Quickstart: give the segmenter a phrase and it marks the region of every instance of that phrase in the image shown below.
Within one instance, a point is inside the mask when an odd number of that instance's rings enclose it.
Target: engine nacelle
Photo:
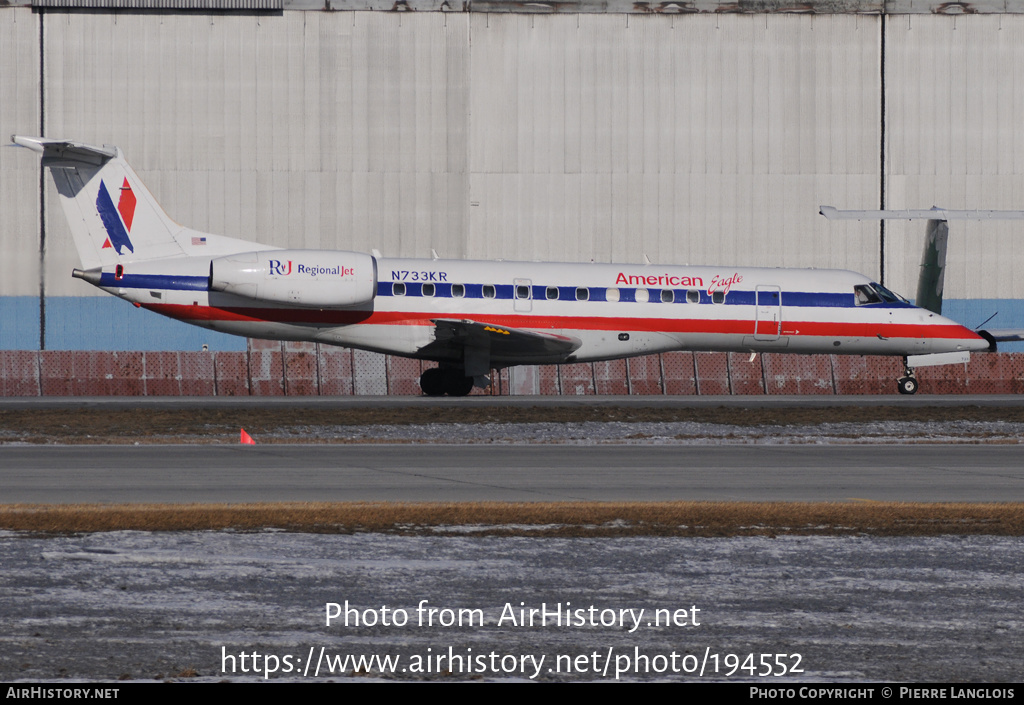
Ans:
[[[307,250],[270,250],[229,255],[211,260],[210,290],[228,293],[254,300],[312,308],[332,308],[366,304],[375,298],[377,287],[376,260],[369,254],[343,251]]]

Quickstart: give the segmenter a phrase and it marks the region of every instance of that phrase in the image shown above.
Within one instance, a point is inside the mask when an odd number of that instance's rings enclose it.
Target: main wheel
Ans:
[[[447,380],[441,369],[437,368],[431,368],[426,370],[421,375],[420,382],[421,389],[426,396],[441,396],[445,394]]]
[[[915,394],[918,389],[918,382],[915,377],[906,376],[898,380],[898,390],[900,394],[909,395]]]
[[[459,397],[468,395],[472,389],[473,385],[473,378],[466,377],[461,369],[450,369],[446,371],[446,393],[450,396]]]

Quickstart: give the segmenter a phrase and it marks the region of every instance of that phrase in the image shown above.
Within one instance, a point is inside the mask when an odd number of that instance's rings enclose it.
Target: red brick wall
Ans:
[[[397,395],[419,395],[418,376],[433,363],[309,343],[287,343],[253,340],[246,352],[0,351],[0,396],[160,396]],[[513,368],[492,376],[494,387],[474,394],[590,395],[595,394],[671,395],[786,394],[894,394],[902,368],[899,358],[850,356],[763,354],[751,360],[749,354],[675,352],[613,361],[555,366],[527,366]],[[919,368],[920,392],[927,394],[1024,394],[1024,352],[973,355],[969,364]]]

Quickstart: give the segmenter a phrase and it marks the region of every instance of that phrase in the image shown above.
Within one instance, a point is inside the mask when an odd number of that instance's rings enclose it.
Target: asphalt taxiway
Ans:
[[[738,446],[576,445],[291,445],[278,444],[263,446],[0,446],[0,496],[5,503],[359,501],[645,501],[659,500],[786,501],[1024,502],[1024,446],[971,444]]]

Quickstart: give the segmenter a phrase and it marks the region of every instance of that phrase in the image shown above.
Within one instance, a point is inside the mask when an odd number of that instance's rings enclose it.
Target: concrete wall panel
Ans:
[[[973,355],[967,367],[968,391],[974,394],[1024,394],[1024,353],[1001,353],[999,354]]]
[[[38,353],[34,351],[0,351],[0,394],[5,397],[12,396],[40,396],[39,362]]]
[[[143,354],[143,365],[144,369],[143,384],[143,393],[148,396],[178,396],[182,394],[181,384],[182,378],[180,367],[179,352],[167,352],[151,351]]]
[[[729,375],[732,394],[743,395],[759,395],[765,393],[765,382],[763,372],[761,356],[757,356],[752,362],[749,355],[744,353],[728,353]]]
[[[761,356],[763,368],[766,394],[835,394],[832,374],[831,356],[823,355],[806,356],[800,355],[766,354]]]
[[[214,357],[216,388],[216,396],[248,396],[251,392],[249,380],[249,365],[248,352],[230,352],[218,351]]]
[[[629,385],[629,393],[633,395],[655,395],[664,393],[662,382],[661,360],[659,355],[649,355],[640,357],[634,357],[626,360]]]
[[[896,390],[896,380],[902,376],[902,363],[898,358],[884,357],[835,355],[833,361],[836,394],[893,394]]]
[[[562,365],[558,366],[560,393],[564,395],[595,395],[594,368],[591,363],[575,363],[577,364]]]
[[[508,369],[508,386],[510,395],[525,395],[540,394],[541,385],[539,367],[535,366],[516,366]]]
[[[403,395],[419,396],[423,393],[419,385],[419,378],[421,374],[421,361],[393,356],[386,356],[387,382],[387,394],[392,395]]]
[[[216,374],[215,357],[221,353],[217,353],[190,351],[177,352],[180,378],[180,394],[187,396],[211,396],[222,392],[218,392],[216,382]]]
[[[731,393],[730,389],[728,353],[698,352],[694,354],[697,378],[698,393],[702,395],[727,395]]]
[[[283,353],[280,343],[275,341],[276,349],[250,349],[248,355],[248,369],[251,394],[255,396],[277,396],[286,394],[284,379],[284,364]]]
[[[624,395],[629,393],[627,377],[627,366],[625,360],[593,362],[596,395]]]
[[[307,396],[319,394],[319,377],[317,347],[316,343],[288,341],[283,345],[284,365],[284,379],[285,393],[290,396]]]
[[[387,369],[385,356],[360,350],[352,350],[353,393],[357,395],[386,395],[388,391],[386,375]]]
[[[693,395],[697,393],[695,373],[694,354],[690,352],[673,352],[661,354],[663,377],[665,394],[676,395]]]
[[[144,394],[143,354],[138,352],[79,351],[41,351],[40,356],[40,378],[42,394],[48,396],[136,396]]]
[[[969,393],[969,381],[967,377],[967,364],[961,365],[949,365],[921,368],[915,371],[920,384],[919,393],[938,394],[962,394]]]
[[[345,396],[354,394],[353,388],[352,349],[321,345],[318,352],[318,365],[320,372],[320,393],[329,396]]]

